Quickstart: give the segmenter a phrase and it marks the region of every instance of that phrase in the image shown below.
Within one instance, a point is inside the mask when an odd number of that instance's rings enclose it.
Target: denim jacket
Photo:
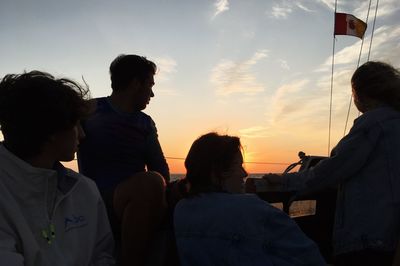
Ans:
[[[343,138],[333,150],[331,156],[317,164],[314,168],[301,172],[285,175],[287,189],[299,189],[304,192],[317,190],[332,185],[338,185],[338,194],[333,235],[334,254],[338,254],[365,249],[371,249],[387,251],[393,251],[398,243],[400,234],[400,112],[388,107],[382,107],[365,113],[355,120],[354,124],[348,135]]]
[[[258,266],[279,265],[283,266],[290,265],[326,265],[314,242],[307,238],[294,222],[284,213],[260,199],[255,195],[247,194],[208,193],[181,200],[176,207],[174,215],[174,224],[178,250],[182,266],[227,265]]]

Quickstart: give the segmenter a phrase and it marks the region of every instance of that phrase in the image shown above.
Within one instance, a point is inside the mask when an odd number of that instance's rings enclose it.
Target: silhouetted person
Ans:
[[[71,161],[84,134],[79,122],[88,112],[88,103],[84,98],[87,92],[77,84],[67,79],[56,79],[48,73],[33,71],[17,75],[11,74],[4,77],[0,83],[0,124],[4,139],[0,146],[0,264],[9,266],[58,265],[114,265],[113,252],[113,239],[105,207],[97,188],[93,181],[69,169],[63,167],[58,161]]]
[[[154,239],[155,233],[159,228],[166,212],[165,189],[166,184],[169,180],[169,170],[160,145],[155,124],[151,117],[142,112],[153,97],[154,76],[156,72],[156,65],[144,57],[136,55],[120,55],[111,63],[110,68],[112,94],[108,97],[93,99],[94,112],[83,124],[86,135],[78,153],[79,167],[80,172],[93,179],[96,183],[105,201],[113,230],[117,239],[121,239],[121,261],[123,265],[143,265],[150,253],[150,246]]]
[[[348,135],[343,138],[332,151],[331,156],[310,169],[301,172],[286,174],[280,177],[270,174],[263,177],[272,184],[281,184],[287,188],[297,190],[301,193],[305,193],[318,190],[333,185],[338,185],[337,203],[333,236],[334,255],[337,259],[337,265],[390,265],[400,236],[400,103],[400,72],[388,64],[380,62],[367,62],[356,70],[351,79],[352,90],[355,104],[362,115],[356,119]]]
[[[326,265],[315,243],[306,237],[293,220],[283,212],[252,194],[244,194],[244,178],[248,175],[243,166],[242,148],[238,137],[209,133],[198,138],[192,145],[185,161],[186,177],[190,187],[188,196],[177,204],[174,215],[174,222],[178,251],[182,266],[205,265],[251,265],[255,266],[278,265]]]

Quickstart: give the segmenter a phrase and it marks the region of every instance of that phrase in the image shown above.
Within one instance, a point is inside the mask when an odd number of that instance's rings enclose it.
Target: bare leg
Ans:
[[[399,243],[398,242],[394,257],[392,265],[395,266],[400,266],[400,240]]]
[[[133,265],[138,266],[144,265],[150,253],[150,246],[155,236],[156,231],[159,229],[166,212],[167,205],[165,201],[165,182],[162,176],[155,172],[142,172],[135,175],[118,185],[115,191],[114,198],[114,208],[118,218],[121,220],[121,262],[123,266]]]

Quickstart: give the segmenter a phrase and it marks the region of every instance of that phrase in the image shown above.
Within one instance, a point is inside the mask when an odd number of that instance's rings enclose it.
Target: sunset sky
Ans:
[[[8,73],[36,70],[46,71],[59,77],[71,78],[82,83],[82,76],[89,85],[92,97],[108,96],[111,92],[108,70],[110,62],[119,54],[141,54],[158,64],[159,70],[155,78],[154,97],[145,112],[152,116],[157,125],[160,141],[167,158],[185,158],[192,142],[199,136],[210,131],[240,136],[245,152],[246,169],[251,173],[280,172],[290,163],[298,160],[297,154],[300,150],[313,155],[328,155],[328,132],[333,34],[334,1],[326,0],[148,0],[139,1],[73,0],[66,1],[44,0],[0,0],[0,78]],[[336,36],[331,143],[331,149],[344,134],[345,120],[351,93],[349,78],[356,67],[361,45],[360,38],[348,36]],[[400,6],[397,0],[379,1],[370,59],[384,61],[400,67]],[[366,22],[369,0],[364,0],[338,1],[337,12],[353,14]],[[366,61],[371,39],[376,2],[372,0],[361,60]],[[182,159],[168,159],[172,174],[184,172]],[[359,113],[352,107],[348,130]],[[251,162],[282,164],[256,164]]]

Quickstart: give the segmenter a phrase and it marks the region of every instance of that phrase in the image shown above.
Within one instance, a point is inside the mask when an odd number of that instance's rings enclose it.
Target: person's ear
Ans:
[[[128,85],[130,91],[135,92],[135,93],[139,91],[141,86],[141,85],[140,81],[136,78],[135,78],[131,80]]]

